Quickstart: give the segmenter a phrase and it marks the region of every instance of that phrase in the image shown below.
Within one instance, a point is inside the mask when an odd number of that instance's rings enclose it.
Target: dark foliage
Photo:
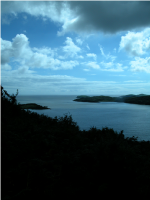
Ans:
[[[110,196],[112,197],[116,196],[131,197],[140,197],[144,198],[149,195],[150,185],[150,142],[143,141],[139,142],[134,137],[125,139],[122,130],[119,134],[112,129],[104,128],[100,130],[93,127],[87,131],[81,131],[75,122],[73,122],[72,117],[66,115],[60,118],[51,118],[44,115],[40,115],[23,110],[18,106],[15,98],[17,94],[10,96],[1,86],[1,105],[2,109],[1,120],[1,142],[2,183],[1,192],[2,200],[9,200],[16,199],[20,200],[33,199],[46,199],[62,197],[77,198],[81,197],[85,198],[90,197],[94,198],[94,196],[101,198]]]

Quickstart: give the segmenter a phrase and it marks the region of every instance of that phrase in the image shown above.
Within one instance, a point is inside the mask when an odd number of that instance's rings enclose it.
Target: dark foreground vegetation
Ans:
[[[123,197],[134,198],[140,197],[145,198],[149,195],[150,187],[150,141],[145,141],[138,142],[136,138],[124,138],[123,131],[117,133],[112,129],[104,128],[101,130],[94,128],[94,127],[87,131],[81,131],[75,122],[73,122],[72,117],[67,115],[59,118],[52,118],[22,109],[17,105],[16,98],[17,94],[10,96],[1,86],[1,157],[2,169],[1,173],[2,177],[1,182],[1,196],[2,200],[13,200],[42,199],[42,200],[62,198],[69,199],[76,198],[74,199],[82,198],[103,199],[108,197],[122,199]]]
[[[102,96],[104,95],[98,96],[94,96],[90,97],[85,95],[76,96],[78,97],[73,101],[84,102],[96,102],[94,103],[99,102],[121,102],[137,104],[148,105],[150,105],[150,95],[141,94],[137,95],[129,94],[131,95],[126,95],[118,97]]]

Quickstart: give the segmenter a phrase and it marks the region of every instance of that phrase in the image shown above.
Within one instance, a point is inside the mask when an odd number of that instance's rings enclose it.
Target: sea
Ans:
[[[38,104],[42,106],[47,106],[51,109],[41,110],[30,110],[31,112],[35,112],[39,114],[43,114],[49,117],[64,117],[65,115],[72,116],[73,121],[76,122],[80,129],[81,130],[88,130],[93,127],[100,129],[107,127],[112,128],[118,133],[123,130],[124,137],[130,137],[134,136],[139,141],[145,140],[146,141],[150,141],[150,105],[141,105],[116,102],[103,102],[97,103],[79,102],[73,101],[78,95],[41,95],[25,96],[17,95],[17,102],[21,104],[30,103],[34,103]]]

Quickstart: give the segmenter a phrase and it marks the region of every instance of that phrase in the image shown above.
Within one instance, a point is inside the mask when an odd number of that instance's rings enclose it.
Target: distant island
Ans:
[[[72,101],[85,102],[89,102],[93,103],[102,102],[122,102],[135,104],[150,105],[150,95],[142,94],[137,95],[129,94],[130,95],[125,95],[118,97],[102,96],[104,95],[98,96],[93,96],[91,97],[86,95],[82,95],[75,97],[77,98]]]
[[[27,104],[20,104],[18,105],[22,108],[20,109],[33,109],[38,110],[49,109],[51,109],[46,106],[42,106],[35,103],[29,103]]]

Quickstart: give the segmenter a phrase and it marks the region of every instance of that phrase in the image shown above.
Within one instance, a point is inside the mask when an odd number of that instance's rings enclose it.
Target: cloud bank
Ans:
[[[2,23],[9,23],[6,17],[7,14],[10,14],[14,17],[19,13],[24,12],[36,17],[42,17],[44,21],[45,19],[49,19],[55,22],[59,23],[62,29],[58,34],[61,35],[71,31],[79,33],[91,33],[100,31],[104,33],[108,33],[113,34],[121,31],[125,31],[132,30],[138,28],[143,28],[150,25],[150,2],[146,1],[134,1],[130,2],[126,1],[114,1],[116,2],[108,1],[94,1],[96,2],[89,1],[85,2],[75,1],[68,1],[64,2],[56,1],[25,1],[21,2],[17,1],[8,1],[6,2],[2,1],[1,3]]]

